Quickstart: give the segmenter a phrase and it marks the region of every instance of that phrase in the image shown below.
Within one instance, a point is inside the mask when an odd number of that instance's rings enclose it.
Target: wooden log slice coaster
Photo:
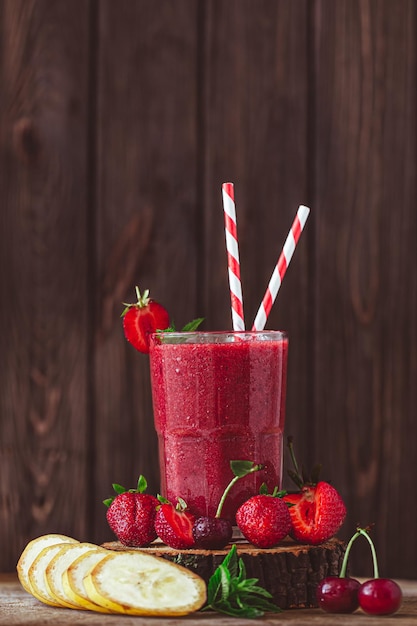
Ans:
[[[233,540],[236,545],[239,557],[242,557],[247,570],[247,577],[259,578],[259,584],[272,594],[274,602],[283,609],[296,608],[317,608],[316,588],[319,581],[327,576],[337,576],[340,572],[345,546],[343,542],[335,538],[317,546],[299,544],[289,539],[284,541],[274,548],[264,549],[257,548],[240,537]],[[167,559],[194,571],[202,577],[207,583],[210,577],[229,551],[230,545],[222,550],[205,550],[199,549],[175,550],[158,541],[145,548],[127,547],[116,541],[104,543],[103,547],[112,550],[139,550]]]

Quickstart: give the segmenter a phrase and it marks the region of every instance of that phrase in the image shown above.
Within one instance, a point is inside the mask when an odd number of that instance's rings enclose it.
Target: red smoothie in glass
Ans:
[[[151,336],[150,353],[150,365],[155,425],[158,435],[162,494],[174,503],[179,495],[186,501],[190,510],[198,515],[214,515],[223,492],[233,476],[230,466],[230,460],[248,460],[263,464],[265,469],[238,480],[228,496],[221,515],[233,521],[236,510],[247,498],[258,493],[261,483],[266,482],[270,491],[277,485],[281,485],[287,366],[288,340],[285,333],[278,331],[254,332],[211,332],[161,333]]]

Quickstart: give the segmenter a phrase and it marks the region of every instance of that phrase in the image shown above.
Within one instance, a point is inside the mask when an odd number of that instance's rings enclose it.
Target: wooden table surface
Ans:
[[[372,618],[359,610],[351,615],[343,615],[327,614],[318,609],[287,610],[279,614],[269,614],[258,620],[237,619],[214,613],[196,613],[188,617],[174,618],[157,618],[96,614],[92,612],[49,607],[39,602],[23,590],[15,574],[0,574],[0,624],[12,626],[23,625],[41,625],[52,624],[56,626],[71,626],[75,624],[110,626],[139,626],[152,624],[152,626],[186,624],[190,626],[205,626],[209,625],[222,626],[252,625],[256,623],[274,625],[290,622],[299,626],[319,624],[338,625],[344,626],[362,624],[371,626],[381,622],[385,626],[395,625],[409,626],[417,624],[417,581],[398,581],[404,593],[403,605],[397,614],[383,617],[383,623],[377,618]]]

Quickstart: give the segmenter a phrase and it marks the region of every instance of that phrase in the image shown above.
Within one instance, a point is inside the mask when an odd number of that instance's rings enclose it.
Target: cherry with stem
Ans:
[[[232,537],[233,530],[231,522],[227,519],[221,517],[222,509],[228,494],[232,488],[240,478],[263,469],[262,465],[249,461],[231,461],[230,466],[234,476],[225,489],[220,500],[214,517],[206,516],[202,516],[196,519],[193,528],[193,534],[196,546],[207,549],[222,549],[229,543]]]
[[[352,613],[359,607],[358,592],[361,585],[358,580],[346,576],[349,554],[354,542],[360,535],[359,529],[352,537],[346,547],[339,576],[333,576],[324,578],[319,584],[317,588],[316,594],[319,607],[325,611],[331,613]]]
[[[373,615],[386,615],[395,613],[400,608],[402,600],[402,592],[400,587],[394,580],[380,577],[376,552],[374,544],[367,529],[358,529],[358,532],[366,538],[370,546],[373,560],[374,574],[374,578],[363,583],[358,592],[358,599],[360,607],[367,613]]]

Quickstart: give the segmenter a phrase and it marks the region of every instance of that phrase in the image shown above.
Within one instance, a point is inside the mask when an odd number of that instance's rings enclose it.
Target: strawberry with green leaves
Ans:
[[[170,319],[167,310],[160,304],[149,297],[149,290],[145,290],[142,295],[136,286],[137,303],[125,304],[125,308],[122,313],[124,333],[127,340],[138,351],[144,353],[149,353],[149,335],[159,330],[167,329],[170,325]]]
[[[299,471],[298,465],[294,454],[292,438],[288,438],[288,444],[295,471],[290,470],[288,473],[299,488],[299,492],[286,494],[283,499],[290,505],[289,509],[292,525],[291,536],[297,541],[313,545],[320,544],[334,536],[341,526],[346,516],[346,507],[341,496],[335,488],[327,482],[319,480],[320,466],[316,466],[313,470],[310,477]]]
[[[236,521],[239,528],[248,541],[254,545],[261,548],[269,548],[278,544],[283,538],[287,536],[291,529],[291,520],[288,507],[286,503],[282,498],[284,492],[279,492],[276,487],[272,494],[268,494],[267,486],[263,484],[260,490],[260,494],[250,498],[240,506],[236,513]]]
[[[147,480],[141,475],[138,481],[137,488],[128,490],[118,484],[112,484],[117,496],[103,501],[108,508],[106,515],[107,520],[110,527],[121,543],[127,546],[143,547],[149,545],[157,536],[154,526],[157,507],[159,503],[156,497],[145,493],[147,486]]]

